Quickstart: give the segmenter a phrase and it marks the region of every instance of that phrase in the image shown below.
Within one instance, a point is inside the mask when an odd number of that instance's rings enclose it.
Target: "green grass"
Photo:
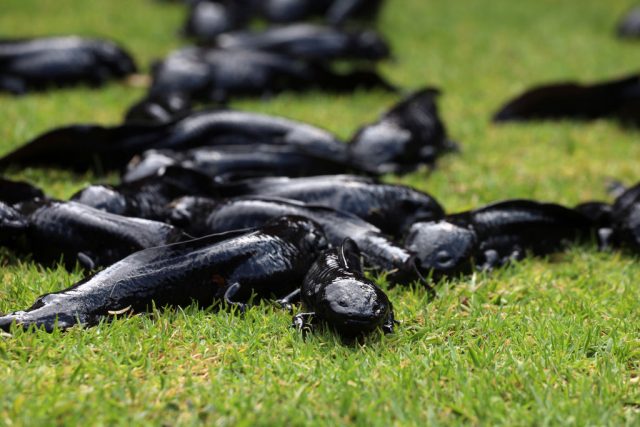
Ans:
[[[491,274],[478,274],[442,283],[437,300],[429,303],[423,289],[395,289],[388,291],[402,324],[394,335],[371,337],[358,346],[343,345],[332,333],[320,332],[303,341],[289,326],[290,316],[265,303],[251,308],[244,317],[194,308],[135,316],[86,330],[74,329],[66,333],[20,332],[0,338],[0,425],[93,424],[335,424],[380,425],[399,424],[607,425],[640,424],[640,321],[638,312],[640,265],[636,257],[618,253],[600,253],[586,245],[546,259],[530,259]],[[460,141],[464,151],[444,159],[435,173],[418,172],[402,178],[387,177],[432,192],[451,212],[510,197],[525,197],[571,204],[593,198],[606,199],[605,182],[612,177],[631,183],[639,180],[640,134],[607,121],[492,126],[488,119],[501,103],[532,84],[561,79],[597,80],[638,70],[640,43],[622,42],[613,37],[614,23],[633,1],[477,0],[389,0],[380,25],[392,42],[398,61],[383,66],[387,77],[409,89],[429,84],[442,88],[441,109],[453,139]],[[182,7],[145,0],[3,0],[0,28],[1,36],[73,33],[112,37],[128,45],[143,67],[182,43],[175,35],[183,17]],[[7,152],[49,128],[74,122],[118,123],[126,107],[142,95],[145,89],[113,84],[102,90],[70,89],[18,98],[0,96],[0,153]],[[361,124],[371,120],[397,99],[391,94],[365,92],[337,97],[319,93],[303,95],[284,94],[267,102],[241,101],[234,106],[302,119],[327,128],[346,138]],[[67,287],[81,277],[60,269],[47,269],[0,251],[0,313],[29,306],[38,295]],[[98,177],[31,168],[10,171],[9,176],[33,181],[57,197],[65,197]]]

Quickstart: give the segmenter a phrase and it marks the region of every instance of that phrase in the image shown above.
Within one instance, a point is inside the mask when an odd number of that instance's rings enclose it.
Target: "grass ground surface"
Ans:
[[[126,318],[86,330],[74,329],[65,334],[21,333],[0,337],[0,423],[6,425],[91,424],[214,424],[218,425],[317,424],[389,425],[393,424],[616,425],[640,423],[639,258],[617,253],[600,253],[586,245],[546,259],[531,259],[490,274],[479,274],[442,283],[437,300],[429,303],[423,289],[391,289],[389,293],[402,324],[394,335],[371,337],[360,345],[347,346],[325,331],[309,337],[305,343],[289,326],[290,316],[265,303],[251,308],[244,317],[191,308]],[[488,118],[506,100],[534,83],[566,79],[596,80],[638,71],[640,43],[618,41],[612,34],[616,19],[632,4],[632,0],[528,0],[389,0],[379,27],[390,39],[398,60],[382,67],[387,77],[408,89],[432,84],[442,88],[441,111],[453,139],[462,143],[462,153],[445,158],[434,173],[418,172],[402,178],[387,177],[433,193],[451,213],[503,198],[524,197],[570,204],[593,198],[607,199],[605,184],[610,176],[631,184],[640,178],[640,133],[609,121],[492,126]],[[183,43],[175,34],[183,19],[183,7],[146,0],[2,0],[0,35],[8,37],[71,33],[113,37],[129,47],[143,67]],[[101,90],[73,89],[15,98],[0,95],[0,153],[5,153],[51,127],[76,122],[118,123],[125,109],[145,91],[115,83]],[[392,94],[363,92],[339,97],[318,93],[303,95],[284,94],[268,101],[237,101],[233,106],[296,118],[328,128],[346,138],[362,123],[370,121],[398,98]],[[65,288],[80,278],[80,274],[42,267],[0,251],[0,313],[27,307],[40,294]],[[11,170],[8,176],[33,181],[61,199],[100,177],[50,170]]]

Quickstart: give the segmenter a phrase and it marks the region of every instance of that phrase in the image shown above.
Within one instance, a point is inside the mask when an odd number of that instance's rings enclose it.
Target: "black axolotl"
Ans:
[[[477,250],[478,239],[474,230],[468,227],[454,224],[445,220],[426,222],[418,222],[412,225],[404,241],[404,246],[410,251],[416,255],[416,263],[425,275],[431,275],[432,280],[437,280],[443,277],[452,277],[462,274],[471,273],[473,265],[473,259]]]
[[[249,179],[218,187],[219,195],[231,197],[243,195],[252,195],[292,199],[315,205],[322,205],[353,214],[378,227],[385,233],[400,238],[414,222],[437,220],[444,216],[444,210],[435,198],[428,194],[403,185],[384,184],[368,178],[351,175],[324,175],[310,177],[294,178],[282,177]]]
[[[2,177],[0,177],[0,201],[10,205],[35,199],[44,199],[47,197],[41,189],[27,182],[10,180]]]
[[[28,232],[29,224],[26,217],[10,206],[0,201],[0,245],[6,245],[11,246],[14,244],[16,239]]]
[[[378,14],[382,4],[382,0],[261,0],[259,10],[260,14],[269,22],[282,23],[287,23],[303,21],[311,18],[323,16],[327,23],[331,25],[341,26],[353,20],[364,21],[374,21]]]
[[[242,49],[257,50],[272,52],[312,61],[326,61],[338,59],[352,59],[376,61],[388,58],[390,54],[390,47],[377,32],[371,30],[359,31],[338,29],[326,26],[304,23],[273,27],[260,31],[240,31],[222,34],[215,40],[220,48],[238,50]]]
[[[166,223],[138,218],[132,218],[101,211],[80,203],[35,199],[14,206],[28,226],[22,230],[23,239],[13,248],[33,254],[35,260],[48,264],[52,264],[62,260],[67,268],[73,269],[77,263],[89,270],[106,267],[137,251],[152,247],[173,243],[191,238],[180,230]]]
[[[535,120],[560,120],[564,119],[583,120],[592,120],[602,118],[614,118],[626,123],[636,124],[640,122],[640,75],[635,74],[617,79],[586,85],[574,82],[564,82],[538,86],[526,91],[503,106],[493,117],[494,122],[524,121]]]
[[[56,86],[69,86],[83,83],[98,86],[111,79],[122,78],[135,72],[136,68],[135,62],[127,52],[112,42],[104,40],[82,38],[74,36],[38,38],[29,39],[0,40],[0,90],[16,94],[23,94],[32,90],[41,90]]]
[[[616,199],[613,204],[611,211],[611,235],[608,240],[604,242],[606,246],[610,244],[626,247],[636,253],[640,253],[640,183],[623,191]]]
[[[190,198],[174,202],[171,221],[174,225],[184,227],[189,234],[197,236],[236,229],[260,226],[271,219],[286,215],[293,215],[307,217],[319,224],[324,231],[329,242],[335,246],[340,245],[345,238],[350,237],[357,243],[364,256],[366,266],[375,270],[389,272],[388,280],[395,284],[406,284],[419,279],[414,263],[413,255],[380,232],[378,228],[351,214],[323,206],[309,205],[293,200],[253,196],[219,201],[206,201],[200,198]]]
[[[312,266],[306,276],[301,287],[278,302],[286,308],[296,299],[300,298],[306,311],[293,317],[293,325],[302,330],[309,328],[317,321],[323,322],[346,338],[362,336],[379,329],[387,333],[392,333],[395,321],[392,305],[385,292],[364,276],[360,262],[360,254],[357,246],[353,240],[346,239],[340,246],[325,251]]]
[[[255,0],[208,0],[190,3],[187,19],[182,31],[185,36],[192,38],[203,44],[209,44],[214,42],[217,35],[229,31],[245,27],[256,12],[254,5]]]
[[[346,145],[330,132],[308,124],[276,116],[240,111],[212,109],[196,112],[165,124],[155,125],[140,125],[128,124],[110,127],[95,125],[73,125],[55,129],[45,133],[0,159],[0,169],[12,166],[42,165],[81,170],[96,168],[100,170],[122,169],[132,157],[150,149],[162,149],[185,150],[197,147],[227,145],[246,145],[256,143],[295,147],[314,156],[344,162],[348,158]]]
[[[155,220],[165,220],[168,214],[166,205],[175,199],[187,195],[208,195],[212,194],[215,183],[210,177],[195,170],[170,165],[153,175],[130,182],[124,182],[116,186],[97,184],[91,185],[79,191],[72,196],[71,200],[103,211],[119,215],[143,218]]]
[[[172,122],[187,116],[193,111],[193,105],[189,96],[178,92],[163,94],[155,94],[146,96],[132,105],[125,113],[124,120],[124,124],[145,125],[158,125]]]
[[[518,199],[494,203],[477,209],[450,215],[440,222],[414,224],[405,242],[405,246],[415,254],[419,266],[426,275],[431,271],[436,275],[452,275],[468,272],[473,262],[481,269],[489,269],[503,265],[509,261],[523,258],[529,252],[535,255],[544,256],[563,249],[570,243],[589,238],[594,230],[592,221],[580,212],[557,204]]]
[[[75,325],[91,326],[115,313],[146,311],[153,307],[183,307],[193,303],[206,307],[221,301],[242,308],[254,293],[259,297],[284,297],[300,284],[309,268],[326,245],[325,237],[317,225],[308,219],[296,217],[287,217],[278,219],[253,232],[244,230],[209,236],[194,240],[142,250],[62,291],[41,296],[30,308],[0,317],[0,329],[9,330],[14,323],[23,328],[34,326],[50,331],[57,327],[64,330]]]
[[[250,97],[274,95],[283,91],[306,91],[314,89],[338,93],[353,92],[356,88],[376,89],[395,91],[395,87],[387,81],[369,64],[355,66],[348,70],[339,70],[326,63],[306,60],[275,52],[255,50],[243,50],[195,47],[185,47],[169,55],[163,60],[156,63],[153,69],[153,81],[149,94],[164,94],[176,92],[190,96],[194,101],[211,102],[224,102],[237,97]]]
[[[333,160],[312,155],[299,148],[288,146],[281,146],[255,143],[248,145],[223,145],[212,147],[200,147],[184,151],[166,150],[149,150],[134,158],[130,161],[122,178],[123,182],[131,182],[149,176],[154,175],[163,168],[174,165],[195,170],[207,175],[217,182],[226,182],[251,177],[274,176],[303,176],[316,175],[322,173],[345,173],[350,169],[347,163]]]
[[[433,166],[439,156],[449,151],[456,149],[457,145],[448,139],[445,125],[439,115],[436,100],[440,92],[434,88],[425,88],[411,94],[384,113],[378,121],[360,128],[352,138],[349,144],[349,152],[352,163],[359,168],[373,174],[396,173],[404,173],[412,171],[422,165]]]

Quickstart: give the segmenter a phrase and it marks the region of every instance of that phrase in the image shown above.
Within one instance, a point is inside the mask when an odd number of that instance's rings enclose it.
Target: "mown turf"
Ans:
[[[288,326],[291,317],[266,303],[252,308],[243,316],[194,308],[124,318],[88,330],[74,329],[67,333],[19,332],[0,338],[0,425],[82,424],[319,424],[398,425],[431,423],[529,425],[631,425],[640,423],[639,263],[636,257],[618,253],[599,253],[588,244],[543,260],[531,259],[490,274],[478,274],[440,284],[438,299],[430,303],[423,289],[392,289],[389,293],[402,324],[394,335],[375,336],[358,345],[344,345],[331,333],[321,332],[304,340]],[[632,0],[514,1],[389,0],[379,26],[393,44],[397,60],[382,67],[387,77],[408,89],[432,84],[442,89],[441,110],[453,138],[462,144],[462,153],[445,158],[431,175],[425,171],[388,180],[406,182],[435,195],[450,212],[509,197],[525,197],[571,204],[591,198],[607,199],[605,184],[612,177],[631,183],[639,179],[640,133],[609,121],[492,126],[488,119],[502,102],[534,83],[563,79],[596,80],[636,71],[640,60],[640,43],[622,42],[612,37],[616,18],[632,4]],[[112,37],[127,45],[143,67],[182,43],[175,34],[184,16],[182,7],[145,0],[3,0],[0,33],[6,37],[70,33]],[[145,93],[143,88],[113,84],[102,90],[72,89],[18,98],[0,96],[0,154],[52,127],[73,122],[117,123],[128,105]],[[268,101],[241,101],[233,106],[292,117],[323,126],[346,138],[361,124],[371,120],[398,98],[392,94],[360,92],[352,96],[284,94]],[[26,307],[39,295],[69,286],[81,276],[58,269],[48,270],[0,251],[0,313]],[[57,197],[65,197],[95,179],[114,179],[32,168],[10,171],[8,176],[32,180]]]

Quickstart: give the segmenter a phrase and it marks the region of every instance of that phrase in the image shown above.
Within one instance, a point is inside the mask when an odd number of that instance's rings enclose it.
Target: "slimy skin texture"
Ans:
[[[422,165],[433,166],[439,156],[456,148],[456,145],[448,140],[444,124],[439,115],[436,101],[439,91],[434,88],[425,88],[408,96],[390,109],[376,122],[362,127],[354,136],[349,144],[349,152],[353,164],[359,168],[373,174],[398,173],[405,173],[414,170]]]
[[[444,216],[444,209],[431,195],[403,185],[381,184],[371,179],[352,175],[323,175],[314,177],[292,178],[283,177],[273,178],[250,179],[219,188],[221,194],[230,197],[248,195],[275,197],[298,200],[310,204],[327,206],[337,210],[348,212],[380,228],[383,233],[400,239],[414,222],[438,220]]]
[[[92,326],[113,313],[144,312],[153,307],[183,307],[193,303],[206,307],[221,301],[243,308],[253,293],[263,298],[280,297],[290,292],[301,282],[312,263],[326,246],[324,235],[314,223],[304,218],[288,217],[279,219],[253,232],[237,231],[139,251],[63,291],[42,296],[27,310],[14,312],[0,318],[0,329],[9,330],[12,324],[25,328],[33,326],[50,331],[57,327],[63,330],[76,325]]]
[[[538,86],[526,91],[504,105],[493,117],[494,122],[571,119],[576,120],[592,120],[605,117],[613,118],[634,124],[638,123],[640,104],[640,75],[632,75],[622,78],[588,85],[574,82],[564,82]]]
[[[348,158],[346,145],[330,132],[304,123],[280,117],[256,113],[215,109],[209,109],[196,112],[169,123],[157,125],[142,125],[128,124],[111,127],[96,125],[75,125],[54,129],[43,134],[0,159],[0,168],[15,166],[41,165],[78,170],[85,170],[98,167],[102,170],[122,169],[132,157],[150,149],[185,150],[198,147],[212,147],[224,145],[248,145],[256,143],[297,148],[317,157],[338,162],[346,162]]]
[[[102,211],[74,202],[67,202],[35,200],[18,205],[18,209],[23,215],[29,226],[24,233],[25,246],[24,251],[31,253],[37,261],[52,265],[62,259],[68,269],[73,269],[78,261],[85,268],[89,270],[106,267],[137,251],[152,247],[174,243],[189,238],[182,231],[168,224],[139,218],[131,218]]]
[[[409,283],[413,280],[417,280],[413,255],[383,235],[379,229],[355,216],[323,206],[309,205],[292,200],[262,197],[242,197],[219,202],[211,201],[205,204],[202,199],[191,199],[194,203],[177,203],[173,205],[180,208],[178,216],[183,218],[182,223],[189,234],[199,236],[214,233],[219,233],[241,228],[250,228],[259,226],[274,218],[286,215],[302,216],[314,221],[322,228],[330,244],[338,246],[348,237],[352,238],[361,249],[366,266],[375,270],[390,272],[388,279],[393,283]],[[197,219],[189,224],[186,218]],[[187,213],[190,208],[195,209],[194,213]]]
[[[310,321],[321,321],[344,337],[348,338],[362,336],[379,329],[387,333],[393,332],[394,318],[392,305],[385,293],[372,282],[364,277],[359,259],[360,254],[356,245],[352,240],[346,239],[340,246],[324,252],[313,265],[305,277],[300,293],[305,312],[294,316],[293,324],[300,329],[310,326]]]
[[[70,86],[84,84],[99,86],[112,79],[119,79],[136,72],[135,62],[127,52],[110,41],[93,39],[85,39],[74,36],[8,40],[0,40],[0,92],[4,91],[15,94],[23,94],[35,90],[43,90],[53,87]]]
[[[390,50],[387,44],[380,35],[373,31],[348,31],[330,27],[305,23],[269,28],[260,32],[240,31],[223,34],[217,38],[217,45],[225,49],[241,49],[258,50],[272,52],[313,61],[324,61],[338,59],[355,59],[376,61],[388,58],[390,54]]]

